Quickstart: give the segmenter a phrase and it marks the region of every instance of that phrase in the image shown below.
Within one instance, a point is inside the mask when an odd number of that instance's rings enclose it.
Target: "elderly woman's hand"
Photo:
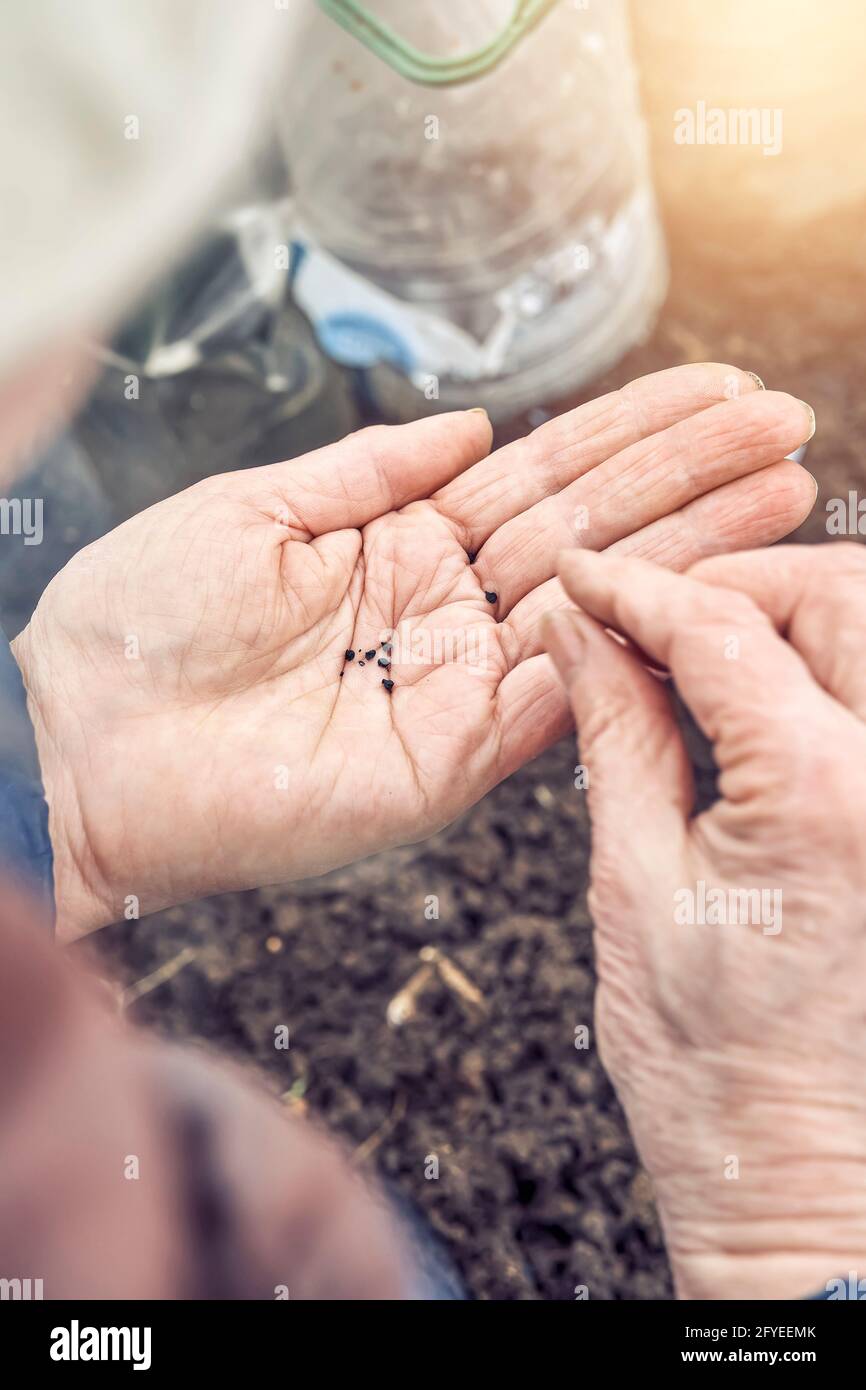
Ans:
[[[680,569],[704,555],[774,540],[800,523],[814,502],[815,483],[798,465],[783,461],[812,431],[808,408],[789,396],[763,391],[749,374],[711,363],[649,376],[555,420],[488,457],[491,429],[484,412],[453,413],[397,428],[376,427],[291,462],[212,478],[142,513],[78,555],[51,583],[15,649],[27,685],[51,811],[61,936],[67,938],[132,911],[148,912],[191,896],[307,876],[437,830],[568,729],[571,711],[538,637],[541,614],[566,600],[555,574],[556,554],[579,533],[585,546],[627,548]]]
[[[866,1275],[866,547],[845,544],[816,548],[786,547],[705,561],[681,577],[641,561],[576,552],[562,559],[560,574],[582,613],[553,615],[545,625],[546,639],[572,700],[587,774],[593,838],[590,899],[598,965],[597,1023],[602,1057],[623,1103],[641,1156],[653,1179],[678,1289],[686,1297],[802,1297],[853,1270]],[[713,744],[720,773],[718,801],[695,818],[690,767],[665,686],[602,627],[623,633],[656,663],[669,667],[680,694]]]

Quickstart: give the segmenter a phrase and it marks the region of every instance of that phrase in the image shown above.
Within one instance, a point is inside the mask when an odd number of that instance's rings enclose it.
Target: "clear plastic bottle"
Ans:
[[[458,86],[432,87],[408,80],[311,4],[292,69],[284,75],[281,123],[296,198],[296,299],[312,320],[324,349],[341,362],[368,369],[370,388],[386,416],[409,419],[426,411],[482,404],[498,419],[572,390],[604,371],[650,330],[665,293],[668,269],[649,174],[623,0],[559,0],[491,72]],[[452,57],[487,43],[511,18],[515,0],[367,0],[367,8],[419,50]]]

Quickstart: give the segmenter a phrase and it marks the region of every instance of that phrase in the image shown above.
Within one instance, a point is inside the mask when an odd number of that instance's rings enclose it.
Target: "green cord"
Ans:
[[[369,12],[360,0],[317,0],[321,9],[405,78],[424,85],[451,85],[471,80],[488,72],[500,62],[529,29],[542,19],[559,0],[516,0],[514,12],[506,27],[486,45],[476,51],[457,58],[435,57],[417,50]]]

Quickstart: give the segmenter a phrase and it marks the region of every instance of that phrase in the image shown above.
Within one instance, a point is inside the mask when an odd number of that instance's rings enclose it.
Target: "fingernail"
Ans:
[[[487,416],[487,410],[483,407],[475,407],[470,409],[467,413],[480,413]]]
[[[813,408],[803,400],[801,403],[809,414],[810,430],[803,443],[808,443],[814,437],[816,430],[816,417]]]
[[[745,372],[756,384],[758,389],[762,391],[766,389],[763,381],[756,373],[749,371]]]
[[[542,635],[546,647],[566,688],[570,686],[576,672],[582,661],[585,648],[585,637],[576,614],[560,611],[545,614],[542,624]]]

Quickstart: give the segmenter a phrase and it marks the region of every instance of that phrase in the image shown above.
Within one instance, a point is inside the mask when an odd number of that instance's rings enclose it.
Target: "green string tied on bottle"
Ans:
[[[474,51],[455,57],[434,56],[416,49],[370,12],[360,0],[318,0],[319,7],[352,35],[405,78],[420,85],[437,86],[455,85],[479,78],[497,66],[523,37],[557,4],[559,0],[516,0],[514,12],[505,27],[486,44]]]

